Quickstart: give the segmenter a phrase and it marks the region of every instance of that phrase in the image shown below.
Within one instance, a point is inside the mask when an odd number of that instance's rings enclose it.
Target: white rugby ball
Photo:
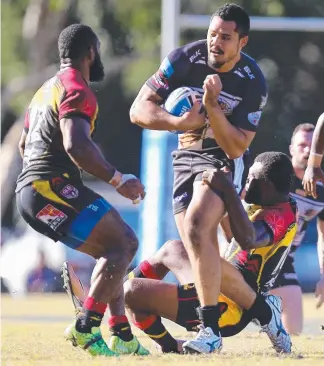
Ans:
[[[202,94],[198,91],[190,87],[181,87],[174,90],[167,98],[164,104],[164,109],[169,113],[175,116],[179,117],[190,110],[196,101],[202,101]],[[183,131],[169,131],[173,133],[179,134],[183,133]]]

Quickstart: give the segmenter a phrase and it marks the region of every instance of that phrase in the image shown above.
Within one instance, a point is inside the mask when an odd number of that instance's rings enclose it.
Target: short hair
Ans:
[[[98,38],[94,32],[89,26],[82,24],[73,24],[63,29],[59,36],[58,41],[58,45],[59,55],[61,59],[65,58],[69,58],[73,60],[82,58],[88,54],[90,46],[95,46]]]
[[[250,26],[250,20],[249,16],[245,10],[240,6],[236,4],[232,3],[227,3],[219,7],[217,11],[212,15],[211,20],[216,16],[220,17],[223,21],[234,21],[236,24],[236,30],[240,38],[247,36],[249,34]]]
[[[288,194],[290,191],[294,173],[293,167],[289,156],[284,153],[272,151],[273,152],[265,152],[260,154],[255,158],[255,162],[260,162],[263,166],[261,174],[261,177],[272,182],[278,192],[284,194]]]
[[[293,132],[291,139],[291,143],[292,142],[295,135],[300,131],[309,132],[313,132],[315,129],[315,125],[314,125],[310,123],[304,123],[297,125]]]

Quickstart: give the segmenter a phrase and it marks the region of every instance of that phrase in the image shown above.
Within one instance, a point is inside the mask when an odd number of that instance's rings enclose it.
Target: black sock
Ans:
[[[163,352],[167,353],[171,352],[178,353],[178,348],[177,343],[176,341],[166,329],[164,325],[162,324],[161,319],[160,317],[156,317],[156,319],[153,324],[151,324],[148,328],[144,329],[143,328],[144,333],[148,335],[150,338],[161,346]]]
[[[112,335],[118,336],[121,339],[126,342],[128,342],[132,340],[133,338],[133,336],[130,325],[127,321],[127,323],[120,323],[113,326],[109,329]]]
[[[270,321],[272,316],[272,312],[270,306],[265,302],[266,297],[262,295],[257,295],[256,300],[248,311],[251,313],[253,318],[255,318],[260,322],[261,326],[268,324]]]
[[[76,330],[81,333],[91,333],[92,326],[93,327],[98,327],[100,326],[102,321],[103,315],[96,312],[84,309],[83,309],[81,313],[78,314],[76,322]]]
[[[213,306],[209,306],[199,307],[197,309],[197,313],[199,318],[204,326],[205,327],[210,327],[213,331],[215,335],[220,336],[219,326],[218,322],[220,317],[220,312],[218,304]]]

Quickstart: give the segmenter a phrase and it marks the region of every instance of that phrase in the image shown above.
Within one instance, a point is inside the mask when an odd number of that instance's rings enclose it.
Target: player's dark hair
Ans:
[[[293,132],[291,139],[292,142],[294,137],[299,131],[309,132],[313,132],[315,129],[315,125],[314,125],[310,123],[304,123],[297,125]]]
[[[219,8],[212,16],[211,19],[212,19],[216,16],[220,17],[223,21],[234,21],[236,24],[236,30],[240,38],[247,36],[249,34],[250,26],[250,20],[249,16],[245,10],[240,6],[236,4],[232,3],[226,3]]]
[[[79,59],[87,55],[91,46],[95,46],[97,41],[97,37],[93,30],[89,26],[82,24],[73,24],[63,29],[59,36],[58,41],[58,45],[59,55],[61,59],[65,58],[69,58],[73,60]]]
[[[289,194],[290,190],[294,173],[293,167],[290,158],[285,154],[281,152],[264,152],[256,157],[255,162],[259,162],[262,163],[263,167],[261,174],[261,177],[272,182],[278,192],[284,194]]]

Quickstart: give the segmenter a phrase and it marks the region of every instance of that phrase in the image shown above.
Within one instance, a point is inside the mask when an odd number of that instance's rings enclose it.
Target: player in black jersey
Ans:
[[[174,213],[179,233],[186,247],[194,274],[195,282],[201,306],[199,310],[201,320],[205,329],[199,333],[196,340],[214,345],[207,352],[218,351],[221,347],[222,343],[219,331],[218,322],[220,315],[218,304],[221,274],[220,259],[217,237],[217,228],[224,213],[224,204],[220,197],[212,192],[208,186],[202,184],[202,172],[208,169],[228,167],[235,173],[233,159],[241,157],[251,143],[255,135],[267,97],[267,88],[263,74],[254,60],[242,52],[242,48],[247,44],[250,25],[249,15],[240,6],[233,4],[224,4],[212,15],[206,39],[194,42],[173,50],[163,61],[159,69],[142,87],[130,110],[131,121],[147,129],[184,131],[179,137],[179,149],[174,152],[174,187],[173,191]],[[192,110],[180,117],[171,116],[161,106],[171,92],[180,86],[189,86],[201,91],[203,103],[208,116],[207,120],[199,113],[200,105],[194,105]],[[190,340],[186,344],[190,349]]]
[[[295,177],[293,181],[291,195],[297,203],[298,207],[298,226],[297,233],[293,241],[290,253],[286,260],[274,286],[272,293],[282,298],[283,304],[283,322],[286,329],[290,334],[299,334],[302,330],[303,317],[302,302],[302,293],[294,266],[294,260],[296,251],[303,241],[309,221],[317,217],[318,249],[321,277],[316,286],[316,295],[318,299],[317,307],[320,307],[324,301],[324,187],[322,183],[317,183],[317,194],[316,198],[307,195],[303,189],[302,182],[307,164],[310,159],[311,143],[315,127],[313,124],[305,123],[297,126],[294,131],[292,136],[290,148],[290,153],[292,157],[292,163],[295,173]]]

